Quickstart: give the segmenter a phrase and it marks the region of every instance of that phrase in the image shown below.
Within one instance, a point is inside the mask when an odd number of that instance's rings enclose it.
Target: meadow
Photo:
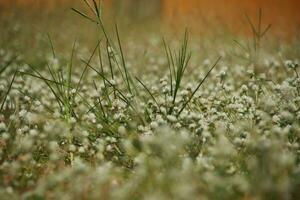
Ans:
[[[126,19],[119,22],[105,15],[106,10],[96,1],[83,0],[67,9],[58,10],[53,13],[43,10],[33,13],[24,8],[0,14],[0,65],[0,199],[6,200],[17,199],[35,200],[52,199],[159,199],[228,199],[259,200],[268,199],[291,200],[300,198],[300,79],[299,74],[300,42],[298,33],[288,33],[289,37],[279,38],[274,24],[270,25],[264,18],[264,11],[258,10],[254,16],[243,15],[247,34],[236,33],[219,24],[198,32],[187,24],[174,27],[156,25],[155,19],[133,22]]]

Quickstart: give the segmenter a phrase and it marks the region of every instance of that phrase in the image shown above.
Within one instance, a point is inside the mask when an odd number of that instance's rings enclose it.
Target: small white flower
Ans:
[[[22,109],[19,113],[19,117],[24,118],[26,116],[27,112],[27,111],[23,109],[23,111]]]
[[[175,125],[176,128],[181,128],[182,126],[178,121]]]
[[[69,146],[69,151],[74,152],[76,151],[76,146],[72,144]]]
[[[210,66],[211,64],[211,63],[210,59],[206,59],[203,61],[203,65],[206,66]]]
[[[56,110],[53,114],[54,119],[55,118],[59,118],[60,117],[60,113],[57,111]]]
[[[111,79],[110,82],[111,85],[114,86],[116,85],[116,81],[113,79]]]
[[[144,131],[145,130],[143,126],[141,125],[140,125],[137,127],[138,131]]]
[[[2,137],[4,140],[8,140],[10,138],[10,134],[9,134],[5,132],[6,133],[2,133]]]
[[[70,92],[71,94],[75,94],[76,93],[76,89],[72,89]]]
[[[107,145],[106,147],[106,151],[110,152],[114,150],[113,149],[112,145]]]
[[[110,54],[113,53],[113,48],[110,46],[109,45],[107,49]]]
[[[78,148],[78,152],[80,153],[84,153],[85,152],[85,148],[81,146],[81,147]]]
[[[176,117],[172,115],[168,115],[167,118],[170,122],[174,123],[178,120],[177,119]]]
[[[154,121],[150,123],[150,127],[153,129],[156,129],[158,127],[158,123]]]
[[[52,151],[56,151],[59,147],[59,146],[56,141],[50,141],[48,145],[49,145],[49,149]]]
[[[0,125],[0,131],[5,131],[6,130],[6,126],[4,122],[1,122]]]
[[[219,76],[221,79],[222,81],[226,76],[226,72],[225,71],[221,71],[219,74]]]
[[[33,136],[37,136],[38,135],[38,131],[35,129],[31,129],[29,132],[30,135]]]
[[[78,121],[73,117],[71,117],[70,119],[70,123],[74,124]]]
[[[127,132],[125,127],[123,126],[119,126],[118,129],[118,133],[121,135],[125,135],[126,133]]]
[[[97,129],[101,129],[99,130],[103,129],[103,126],[101,124],[98,124],[96,125]]]
[[[298,66],[298,64],[293,62],[294,61],[288,60],[286,61],[285,62],[285,66],[289,68],[294,69]]]
[[[248,87],[246,85],[242,85],[241,89],[243,92],[247,92],[248,91]]]
[[[89,135],[88,131],[84,130],[86,131],[82,131],[82,136],[86,137],[90,136]]]

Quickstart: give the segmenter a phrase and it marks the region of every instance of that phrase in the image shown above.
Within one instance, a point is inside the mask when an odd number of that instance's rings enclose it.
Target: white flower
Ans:
[[[110,46],[108,46],[107,49],[110,54],[113,53],[113,48]]]
[[[113,79],[111,79],[110,82],[111,85],[114,86],[116,85],[116,81]]]
[[[0,122],[0,131],[5,131],[6,130],[6,126],[4,122]]]
[[[176,117],[172,115],[168,115],[167,118],[170,122],[174,123],[178,120],[177,119]]]
[[[175,125],[176,128],[181,128],[182,126],[178,121]]]
[[[206,59],[203,61],[203,65],[206,66],[210,66],[211,64],[211,63],[210,59]]]
[[[76,118],[72,117],[70,119],[70,123],[75,124],[77,122]]]
[[[219,74],[219,76],[221,79],[222,81],[226,76],[226,72],[225,71],[221,71]]]
[[[243,92],[247,92],[248,91],[248,87],[246,85],[242,85],[241,89]]]
[[[49,149],[52,151],[56,151],[59,147],[59,146],[56,141],[50,141],[48,145],[49,145]]]
[[[1,135],[4,140],[8,140],[10,138],[10,134],[9,134],[5,132],[6,133],[2,133],[2,135]]]
[[[99,130],[103,129],[103,126],[101,124],[98,124],[96,125],[97,129],[101,129]]]
[[[146,129],[141,125],[140,125],[137,127],[138,131],[144,131]]]
[[[27,111],[23,109],[23,111],[22,109],[19,113],[19,117],[21,118],[24,118],[26,116],[27,112]]]
[[[153,129],[156,129],[158,127],[158,123],[154,121],[150,123],[150,127]]]
[[[168,96],[167,99],[167,103],[171,105],[173,102],[173,97],[172,96]]]
[[[89,135],[88,131],[84,130],[83,132],[82,130],[82,136],[86,137],[90,136]]]
[[[60,113],[57,111],[56,110],[53,114],[54,119],[55,118],[59,118],[60,117]]]
[[[72,89],[70,92],[71,94],[75,94],[76,93],[76,89]]]
[[[294,61],[288,60],[285,61],[285,66],[289,68],[294,69],[298,66],[298,64],[293,62]]]
[[[85,152],[85,148],[81,146],[81,147],[78,148],[78,152],[80,153],[84,153]]]
[[[88,120],[92,122],[92,123],[96,123],[96,117],[94,113],[89,113],[88,118]]]
[[[110,152],[114,150],[113,149],[112,145],[107,145],[106,147],[106,151]]]
[[[125,135],[126,133],[127,132],[125,127],[121,125],[121,126],[118,127],[118,133],[121,135]]]
[[[72,144],[70,145],[69,146],[69,151],[74,152],[76,151],[76,146]]]
[[[32,136],[37,136],[38,135],[38,131],[35,129],[31,129],[30,131],[29,129],[29,134]]]

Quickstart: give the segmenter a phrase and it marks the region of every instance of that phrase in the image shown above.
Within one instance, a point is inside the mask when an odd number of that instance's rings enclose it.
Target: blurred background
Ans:
[[[187,26],[190,32],[200,38],[215,37],[223,40],[237,37],[250,36],[251,30],[245,16],[248,15],[251,19],[257,23],[258,10],[261,8],[263,12],[263,17],[262,21],[263,27],[272,24],[271,30],[268,34],[273,36],[278,39],[291,41],[299,37],[300,23],[300,0],[102,0],[103,6],[103,16],[105,19],[106,26],[111,27],[117,22],[120,26],[123,35],[130,34],[136,38],[141,37],[148,37],[149,33],[154,33],[159,36],[165,36],[169,33],[181,35]],[[1,46],[13,45],[18,49],[25,47],[35,48],[39,43],[37,37],[43,37],[49,33],[54,39],[58,46],[71,45],[74,39],[83,40],[87,45],[89,40],[94,42],[96,31],[91,30],[95,27],[70,10],[72,6],[88,13],[88,9],[84,5],[83,0],[0,0],[0,43]]]
[[[238,31],[244,28],[245,22],[243,18],[246,12],[249,16],[256,16],[258,9],[262,8],[265,22],[273,24],[273,28],[279,34],[298,34],[300,23],[300,17],[299,13],[300,7],[300,0],[102,0],[104,5],[106,14],[112,15],[118,19],[135,20],[155,20],[166,23],[174,27],[179,26],[188,25],[198,29],[209,28],[221,25],[231,31]],[[36,10],[42,15],[67,10],[71,7],[80,5],[80,0],[0,0],[1,14],[10,13],[17,9],[24,9],[28,12]]]

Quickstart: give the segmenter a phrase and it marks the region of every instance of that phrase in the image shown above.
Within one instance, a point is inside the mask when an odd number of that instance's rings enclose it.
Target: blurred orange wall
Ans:
[[[192,16],[191,17],[199,16],[206,17],[213,17],[219,19],[224,19],[235,20],[244,13],[254,14],[260,8],[262,8],[265,14],[267,19],[273,22],[283,21],[287,23],[298,21],[300,21],[300,0],[160,0],[161,16],[165,19],[172,19],[175,21],[179,18]],[[82,2],[79,0],[0,0],[0,6],[12,6],[17,5],[17,6],[40,7],[46,8],[50,10],[54,9],[58,6],[64,4],[72,4]],[[106,5],[111,4],[112,1],[117,2],[127,1],[131,3],[136,2],[140,0],[102,0]],[[143,8],[147,9],[147,6]],[[151,0],[149,0],[150,4]]]
[[[73,4],[77,4],[81,2],[81,0],[0,0],[0,8],[5,8],[16,6],[20,7],[41,8],[45,9],[48,11],[52,11],[62,5],[70,6]],[[102,0],[103,3],[108,5],[110,4],[112,0]]]
[[[292,31],[298,31],[300,24],[300,0],[162,0],[162,15],[164,19],[178,24],[178,21],[185,22],[192,22],[196,26],[204,23],[208,24],[216,20],[226,24],[231,28],[240,29],[245,23],[245,15],[246,13],[253,18],[256,17],[260,8],[263,10],[263,21],[266,23],[270,23],[279,29],[287,29],[284,31],[295,29]]]
[[[229,28],[234,31],[246,28],[245,27],[245,13],[249,14],[252,18],[256,17],[259,8],[263,8],[263,19],[265,23],[270,23],[273,25],[273,29],[283,32],[298,33],[300,28],[300,0],[161,0],[156,2],[160,2],[158,7],[161,7],[158,11],[161,19],[176,26],[189,25],[203,29],[212,24],[216,24],[216,22],[220,22]],[[5,8],[5,6],[38,7],[51,11],[64,4],[65,7],[71,6],[71,4],[77,4],[81,2],[80,0],[0,0],[0,8]],[[103,0],[105,7],[109,9],[109,5],[113,2],[117,4],[126,1],[126,5],[131,5],[138,1],[141,3],[141,0]],[[146,4],[155,2],[153,0],[144,1],[145,6],[140,6],[139,9],[146,9],[148,8]],[[143,12],[142,10],[138,12]]]

